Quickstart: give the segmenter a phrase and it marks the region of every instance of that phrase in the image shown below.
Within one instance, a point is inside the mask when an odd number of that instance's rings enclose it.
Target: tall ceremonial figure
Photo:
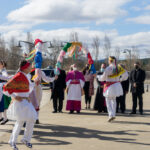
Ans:
[[[35,63],[35,81],[38,82],[39,81],[40,83],[41,79],[41,74],[42,60],[42,47],[43,43],[40,39],[36,39],[35,42],[35,51],[36,49],[34,61]]]
[[[109,62],[109,66],[107,67],[102,75],[98,75],[97,77],[99,81],[106,81],[106,84],[105,82],[104,87],[103,94],[106,99],[106,103],[109,116],[108,122],[110,122],[115,119],[116,115],[116,97],[123,95],[123,90],[120,82],[128,79],[128,75],[127,71],[120,66],[117,66],[116,63],[116,58],[112,56],[110,56],[109,59],[108,64]]]
[[[35,85],[34,92],[32,92],[30,96],[33,98],[37,99],[37,104],[36,103],[35,104],[36,100],[33,102],[34,101],[32,101],[35,107],[35,108],[38,112],[39,114],[40,105],[42,98],[42,88],[40,82],[41,84],[41,79],[42,79],[46,82],[48,82],[46,83],[52,82],[56,79],[57,79],[57,76],[55,76],[55,78],[51,78],[47,77],[43,71],[41,70],[42,66],[42,60],[43,62],[42,55],[43,41],[39,39],[36,39],[34,43],[35,47],[35,49],[28,55],[29,56],[24,59],[29,60],[35,61],[33,62],[34,66],[33,68],[31,75],[32,73],[32,78],[30,79],[36,83]],[[37,117],[36,123],[39,124],[39,120]]]

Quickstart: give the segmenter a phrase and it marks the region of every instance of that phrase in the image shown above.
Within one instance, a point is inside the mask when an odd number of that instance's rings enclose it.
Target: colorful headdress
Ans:
[[[26,69],[30,66],[30,63],[28,62],[19,69],[22,71]]]
[[[43,43],[42,40],[38,39],[35,39],[34,45],[38,44],[39,42],[42,43]]]

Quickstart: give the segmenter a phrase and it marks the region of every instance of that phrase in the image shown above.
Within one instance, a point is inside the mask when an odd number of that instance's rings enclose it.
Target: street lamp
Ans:
[[[22,48],[21,43],[25,43],[31,45],[33,48],[35,46],[34,43],[26,41],[19,41],[18,44],[18,46],[16,46],[21,48],[21,46]],[[51,41],[46,41],[42,42],[43,44],[48,43],[49,43],[50,46],[47,48],[52,48],[53,47]]]
[[[18,45],[17,47],[21,48],[21,46],[22,48],[21,43],[25,43],[31,45],[33,48],[34,46],[34,44],[30,42],[26,41],[20,41],[19,40]]]
[[[130,59],[130,63],[129,68],[130,66],[130,72],[131,70],[131,50],[129,49],[124,49],[123,53],[127,53],[128,51]]]

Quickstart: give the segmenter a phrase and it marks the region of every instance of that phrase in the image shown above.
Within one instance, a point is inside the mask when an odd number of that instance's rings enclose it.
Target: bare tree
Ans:
[[[97,36],[96,35],[93,39],[92,48],[93,46],[93,52],[95,56],[95,60],[97,61],[99,56],[99,52],[100,42],[100,38]]]
[[[116,47],[114,51],[114,55],[119,62],[120,56],[120,48],[118,47]]]
[[[1,35],[0,37],[0,59],[5,60],[7,59],[6,48],[5,41],[2,37]]]
[[[137,61],[140,61],[140,58],[138,52],[138,48],[136,46],[132,46],[131,50],[130,48],[126,56],[126,65],[129,70],[129,68],[132,69],[133,68],[133,64]]]
[[[32,34],[29,32],[27,32],[27,34],[26,41],[29,42],[33,43],[33,41]],[[32,51],[34,47],[30,44],[26,44],[27,50],[28,48],[28,53]]]
[[[52,42],[52,48],[49,48],[45,49],[45,54],[46,52],[47,57],[49,60],[49,65],[50,63],[52,67],[56,67],[55,66],[57,62],[57,59],[60,52],[61,51],[60,42],[59,40],[53,39]]]
[[[71,31],[69,40],[70,42],[75,41],[79,41],[78,33],[76,32],[72,32]]]
[[[111,43],[109,38],[106,34],[105,36],[104,39],[104,54],[106,59],[108,59],[108,58],[110,55]]]
[[[9,60],[8,61],[10,69],[17,69],[18,67],[19,62],[22,58],[22,52],[20,48],[15,46],[17,45],[15,38],[13,36],[10,41],[10,46],[9,44],[10,50],[10,54],[12,55],[9,56]]]

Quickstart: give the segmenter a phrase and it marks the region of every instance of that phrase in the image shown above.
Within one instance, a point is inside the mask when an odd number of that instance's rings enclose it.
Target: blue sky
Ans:
[[[137,11],[132,8],[134,7],[138,7],[140,8],[145,7],[148,5],[150,5],[150,1],[146,0],[134,0],[130,2],[121,7],[122,8],[128,11],[128,14],[122,17],[117,18],[113,24],[104,24],[96,25],[95,22],[87,24],[81,23],[66,23],[62,22],[61,24],[53,23],[46,23],[34,26],[31,30],[34,29],[44,29],[46,30],[53,29],[51,30],[63,28],[82,27],[90,27],[90,29],[95,30],[106,30],[117,29],[120,35],[124,35],[131,34],[138,32],[145,32],[150,30],[150,26],[148,23],[147,25],[143,24],[138,24],[130,22],[126,22],[125,20],[130,17],[134,17],[138,16],[142,14],[146,14],[147,11],[139,10]],[[17,9],[25,5],[26,0],[5,0],[1,0],[0,11],[1,9],[0,18],[0,24],[4,24],[8,23],[7,15],[12,11]],[[150,14],[150,11],[149,12]]]
[[[129,47],[142,45],[142,49],[148,49],[150,45],[150,1],[148,0],[81,0],[29,0],[1,0],[0,11],[1,9],[0,18],[0,32],[4,37],[6,39],[10,39],[13,35],[18,39],[25,39],[26,32],[31,32],[34,38],[38,37],[46,40],[46,38],[52,38],[56,37],[62,40],[68,36],[69,32],[78,32],[82,41],[90,41],[94,35],[98,35],[102,40],[106,33],[112,41],[112,47],[131,48]]]

